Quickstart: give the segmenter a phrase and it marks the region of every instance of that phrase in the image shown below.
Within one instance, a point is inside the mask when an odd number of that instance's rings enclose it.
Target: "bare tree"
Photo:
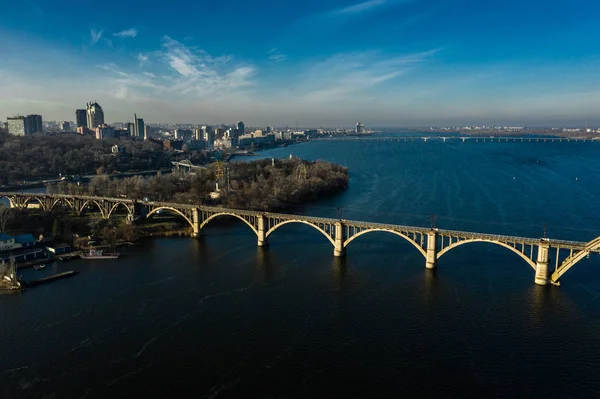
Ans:
[[[12,217],[12,209],[4,206],[0,204],[0,232],[5,232],[6,230],[6,226],[8,222]]]

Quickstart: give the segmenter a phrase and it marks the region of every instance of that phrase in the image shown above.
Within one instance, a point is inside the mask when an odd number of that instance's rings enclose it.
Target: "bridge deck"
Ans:
[[[183,210],[190,210],[197,209],[202,212],[214,213],[232,213],[242,216],[263,216],[270,218],[284,220],[297,220],[317,224],[334,224],[341,221],[347,227],[365,229],[375,229],[424,234],[431,232],[431,228],[371,222],[347,220],[299,215],[245,210],[197,205],[154,201],[142,201],[134,199],[60,194],[45,194],[5,192],[0,192],[0,197],[19,197],[34,198],[71,199],[105,201],[113,203],[133,204],[138,203],[142,205],[156,207],[164,207]],[[600,253],[600,249],[588,249],[588,243],[583,242],[553,239],[546,239],[512,236],[483,233],[436,229],[439,236],[452,237],[461,240],[479,240],[494,241],[514,244],[537,245],[544,242],[553,248],[584,250]]]

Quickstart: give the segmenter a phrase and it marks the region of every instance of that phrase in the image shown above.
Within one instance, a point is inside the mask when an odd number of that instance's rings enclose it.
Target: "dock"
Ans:
[[[75,271],[67,271],[65,272],[60,273],[50,276],[46,277],[36,280],[27,281],[23,281],[23,285],[26,287],[31,287],[50,282],[56,280],[70,277],[75,275],[79,273]]]

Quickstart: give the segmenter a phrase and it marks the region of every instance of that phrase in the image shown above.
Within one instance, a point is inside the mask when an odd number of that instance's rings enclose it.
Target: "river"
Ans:
[[[598,255],[581,262],[562,277],[562,286],[535,287],[533,270],[514,253],[490,244],[464,245],[443,256],[436,272],[425,271],[424,258],[409,244],[394,235],[371,233],[351,242],[346,259],[334,259],[332,245],[319,233],[305,225],[286,225],[271,236],[268,251],[256,248],[256,236],[242,222],[208,227],[203,239],[173,238],[149,239],[135,247],[124,249],[120,261],[75,261],[49,266],[46,271],[23,270],[25,279],[66,270],[79,270],[79,275],[15,294],[0,296],[0,397],[10,398],[197,397],[507,397],[596,397],[600,389],[600,264]],[[550,238],[588,241],[600,235],[597,201],[600,196],[600,143],[529,143],[317,141],[266,151],[256,157],[298,157],[332,161],[350,167],[350,187],[344,194],[295,209],[305,214],[334,217],[343,206],[344,218],[429,226],[432,213],[439,228],[542,237],[546,228]]]

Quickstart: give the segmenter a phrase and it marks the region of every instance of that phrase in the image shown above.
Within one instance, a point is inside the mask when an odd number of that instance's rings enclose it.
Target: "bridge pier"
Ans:
[[[202,233],[200,228],[201,222],[201,216],[200,212],[198,208],[194,208],[192,212],[192,216],[193,216],[192,220],[193,224],[193,230],[192,237],[196,238],[200,237]]]
[[[549,267],[549,244],[543,243],[538,245],[538,252],[537,257],[535,279],[535,283],[539,285],[547,285],[549,282],[548,265]]]
[[[346,254],[346,249],[343,244],[344,244],[344,231],[342,222],[336,222],[335,226],[334,257],[344,257]]]
[[[427,233],[427,237],[426,266],[427,269],[435,269],[437,266],[437,231],[433,230],[431,232]]]
[[[264,247],[268,246],[268,240],[266,236],[266,231],[265,227],[266,219],[264,215],[261,215],[257,217],[258,231],[258,241],[257,245],[260,247]]]

